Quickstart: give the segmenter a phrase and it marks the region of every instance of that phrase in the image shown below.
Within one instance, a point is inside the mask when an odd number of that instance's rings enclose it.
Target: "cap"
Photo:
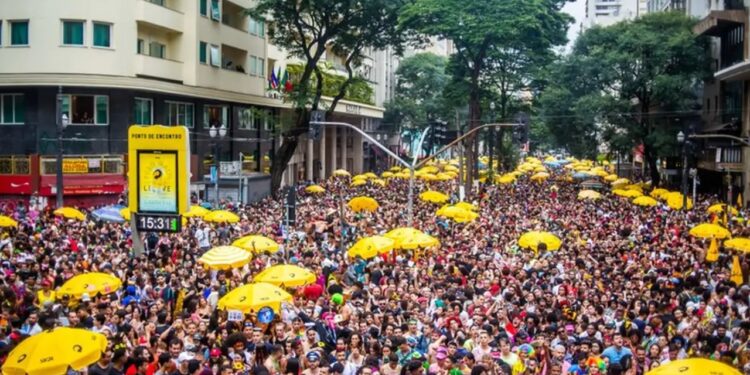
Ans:
[[[316,351],[312,351],[308,353],[307,352],[306,356],[309,361],[318,361],[320,360],[320,356]]]
[[[216,358],[220,357],[222,353],[220,349],[216,348],[215,348],[210,351],[210,355],[212,358]]]
[[[416,346],[417,344],[417,340],[413,337],[407,337],[406,341],[409,346]]]

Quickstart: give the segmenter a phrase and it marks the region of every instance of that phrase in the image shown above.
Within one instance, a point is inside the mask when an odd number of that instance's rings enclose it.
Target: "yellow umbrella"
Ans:
[[[459,170],[460,169],[455,166],[451,165],[447,165],[442,169],[447,172],[453,171],[454,172],[458,172]]]
[[[475,211],[479,209],[474,205],[470,203],[466,202],[459,202],[454,205],[456,207],[458,207],[468,211]]]
[[[63,327],[59,327],[52,330],[48,330],[29,337],[20,342],[9,354],[2,367],[2,375],[35,375],[66,374],[69,368],[80,370],[98,361],[108,345],[106,337],[102,334],[83,329]]]
[[[654,198],[661,199],[664,195],[669,193],[670,192],[666,189],[662,188],[656,188],[651,191],[649,195]]]
[[[223,270],[237,268],[241,267],[249,263],[252,257],[251,253],[241,248],[234,246],[221,246],[210,249],[199,258],[198,263],[205,265],[208,269]]]
[[[518,243],[522,248],[530,248],[537,252],[539,244],[545,244],[547,250],[556,250],[560,248],[562,243],[560,239],[552,233],[547,232],[532,231],[525,233],[519,238]]]
[[[359,212],[364,211],[373,212],[377,210],[379,206],[378,202],[374,199],[370,197],[366,196],[360,196],[351,199],[348,203],[348,206],[355,212]]]
[[[239,310],[245,313],[257,312],[264,307],[269,307],[279,314],[282,302],[292,302],[293,298],[290,294],[277,286],[272,284],[261,282],[257,282],[237,287],[228,293],[218,301],[218,308],[225,310]]]
[[[119,211],[120,216],[124,219],[128,221],[129,221],[131,217],[131,213],[129,208],[125,207],[120,210]]]
[[[347,254],[351,257],[355,257],[359,256],[365,259],[370,259],[380,254],[386,253],[392,250],[395,242],[393,239],[382,236],[372,236],[363,238],[357,241],[352,247],[348,249]]]
[[[658,201],[653,198],[646,196],[642,196],[635,198],[632,202],[632,203],[637,205],[642,206],[652,207],[658,205]]]
[[[203,207],[196,205],[191,205],[188,212],[184,213],[182,217],[203,217],[210,213],[211,212],[207,209]]]
[[[305,192],[318,194],[326,192],[325,191],[325,189],[319,185],[311,185],[305,188]]]
[[[122,285],[122,281],[117,277],[109,274],[97,272],[91,272],[78,275],[73,277],[68,280],[58,289],[57,294],[63,296],[70,296],[76,299],[80,299],[84,294],[88,294],[92,298],[98,294],[104,295],[116,292]]]
[[[666,197],[667,204],[670,208],[675,210],[679,210],[683,208],[683,198],[681,193],[677,192],[673,192],[664,195],[661,197]],[[693,209],[693,204],[692,199],[688,198],[687,201],[687,209]]]
[[[397,166],[394,166],[390,168],[389,171],[394,173],[398,173],[402,170],[401,167]]]
[[[654,369],[644,375],[741,375],[741,372],[730,366],[721,362],[702,358],[691,358],[672,361],[664,365],[660,365]]]
[[[390,171],[385,171],[387,172],[383,172],[381,175],[382,178],[390,178],[394,177],[394,173]]]
[[[744,238],[739,237],[726,240],[722,245],[727,248],[744,252],[750,253],[750,238]]]
[[[279,250],[279,246],[277,242],[267,237],[259,235],[249,235],[240,238],[234,241],[232,245],[243,249],[249,251],[257,253],[262,252],[267,252],[274,253]]]
[[[203,216],[203,220],[207,222],[224,223],[235,223],[239,222],[240,218],[235,214],[231,212],[224,210],[214,210]]]
[[[426,202],[436,203],[441,204],[439,203],[444,203],[450,199],[446,194],[436,191],[429,190],[421,193],[419,198]]]
[[[286,288],[294,288],[315,283],[316,277],[314,273],[307,269],[298,266],[286,264],[280,264],[266,269],[256,275],[253,279],[254,282],[263,282]]]
[[[83,221],[87,217],[82,212],[74,208],[70,207],[62,207],[53,211],[54,215],[62,217],[69,219],[73,219]]]
[[[516,176],[511,174],[509,175],[505,175],[496,177],[496,182],[502,184],[510,184],[516,181]]]
[[[437,216],[447,217],[452,219],[457,222],[461,223],[475,220],[478,216],[477,214],[469,210],[454,206],[445,206],[438,210],[436,213]]]
[[[581,200],[587,199],[590,200],[595,200],[601,198],[601,194],[599,192],[592,190],[583,190],[578,193],[578,199]]]
[[[362,174],[358,175],[356,175],[352,177],[352,180],[366,180],[370,178],[366,175]]]
[[[383,236],[393,239],[395,241],[394,245],[394,249],[410,249],[423,248],[435,246],[439,246],[440,244],[439,240],[414,228],[403,227],[405,228],[398,228],[390,231]]]
[[[18,223],[13,219],[9,217],[4,215],[0,215],[0,227],[17,227]]]
[[[707,209],[708,214],[709,213],[713,213],[718,214],[724,213],[726,206],[726,204],[715,204],[711,206]],[[729,206],[731,215],[735,215],[734,216],[738,215],[738,211],[733,207]]]
[[[440,181],[448,181],[453,179],[455,177],[450,174],[441,172],[436,175],[436,179]]]
[[[362,179],[355,179],[357,180],[353,180],[353,183],[352,181],[351,186],[359,186],[366,185],[366,180]]]
[[[374,179],[379,177],[375,174],[376,173],[371,172],[368,172],[364,174],[367,178]]]
[[[373,178],[375,179],[371,179],[371,183],[372,183],[379,186],[383,187],[386,185],[386,181],[382,179],[378,178]]]
[[[339,170],[335,170],[332,174],[335,176],[351,176],[351,175],[348,171],[341,169],[337,169]]]
[[[630,184],[622,187],[621,188],[621,189],[626,190],[634,190],[643,193],[643,188],[641,185],[635,184]]]
[[[618,178],[618,176],[614,174],[610,174],[606,176],[604,176],[604,180],[607,182],[613,182],[617,180]]]
[[[545,180],[550,177],[549,173],[544,172],[540,172],[531,176],[530,180],[540,182]]]
[[[715,224],[704,223],[696,226],[690,229],[689,234],[695,237],[703,238],[708,239],[723,239],[731,237],[731,233],[725,228],[719,225]]]
[[[611,185],[615,186],[622,185],[626,185],[630,184],[630,180],[626,178],[619,178],[611,183]]]
[[[627,198],[635,198],[639,197],[643,195],[640,191],[633,190],[613,189],[612,193],[619,196]]]

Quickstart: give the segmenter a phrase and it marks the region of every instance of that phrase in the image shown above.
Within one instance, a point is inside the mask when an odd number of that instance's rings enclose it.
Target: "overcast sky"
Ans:
[[[585,10],[586,0],[576,0],[573,2],[569,2],[564,6],[563,11],[569,14],[575,18],[575,23],[570,27],[568,31],[569,47],[574,41],[580,29],[580,24],[584,21],[585,17]]]

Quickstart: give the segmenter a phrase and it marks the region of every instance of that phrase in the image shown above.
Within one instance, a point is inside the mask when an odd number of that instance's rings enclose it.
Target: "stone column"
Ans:
[[[346,169],[348,169],[347,158],[347,137],[350,137],[348,129],[344,128],[342,128],[341,133],[342,140],[341,155],[341,168]]]
[[[329,151],[330,161],[330,166],[329,170],[332,172],[338,169],[337,164],[337,128],[333,127],[328,128],[330,135],[328,147]]]
[[[319,178],[320,176],[320,180],[325,180],[327,176],[326,173],[327,170],[326,165],[326,140],[327,132],[325,127],[321,127],[319,145],[319,149],[320,169],[321,167]]]
[[[313,167],[314,147],[314,143],[312,138],[308,137],[307,143],[306,148],[307,146],[307,153],[306,168],[305,166],[306,172],[306,178],[309,182],[313,180]]]

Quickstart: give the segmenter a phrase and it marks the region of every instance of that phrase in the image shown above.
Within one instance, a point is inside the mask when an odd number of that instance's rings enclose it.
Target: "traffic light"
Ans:
[[[321,124],[313,122],[311,122],[309,126],[308,133],[308,138],[316,141],[320,139],[321,128]]]
[[[529,129],[529,125],[530,119],[529,115],[523,112],[519,112],[515,117],[516,122],[518,125],[513,128],[513,142],[517,144],[524,145],[528,142]]]

